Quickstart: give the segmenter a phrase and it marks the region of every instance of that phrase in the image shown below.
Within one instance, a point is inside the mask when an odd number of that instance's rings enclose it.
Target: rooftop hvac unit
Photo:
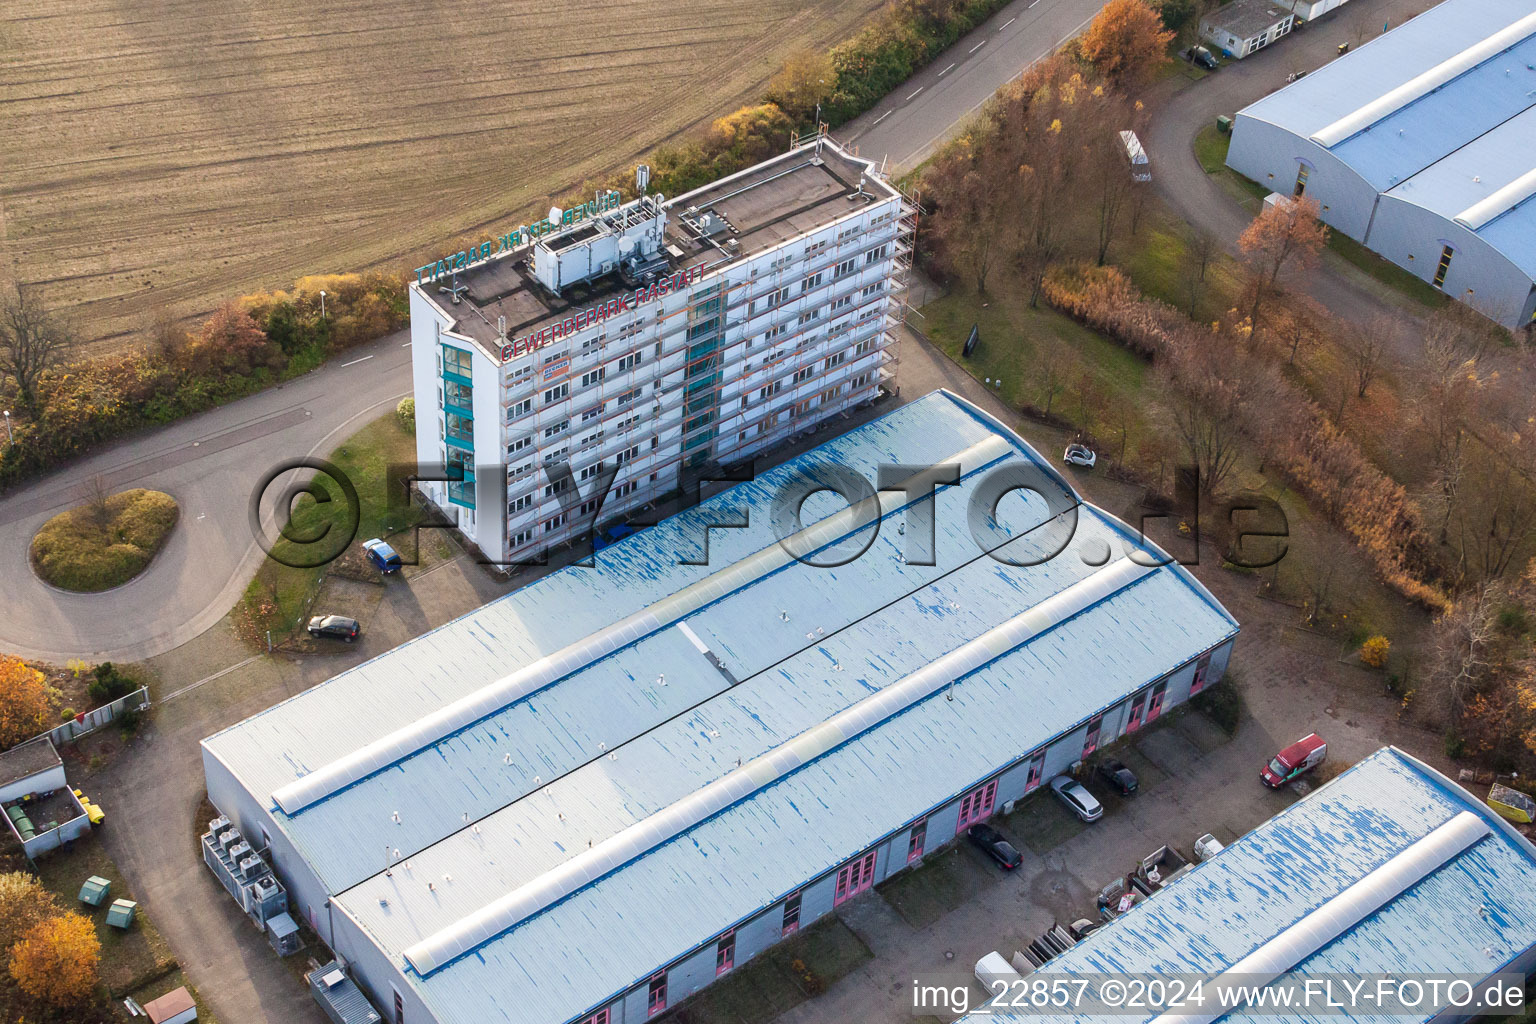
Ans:
[[[232,846],[241,842],[242,838],[241,834],[238,829],[231,828],[219,835],[219,848],[226,851]]]
[[[253,852],[249,844],[242,839],[241,841],[228,848],[226,852],[231,861],[238,864]]]
[[[239,871],[243,880],[249,880],[260,875],[265,872],[265,865],[259,856],[251,855],[239,860]]]
[[[213,818],[209,825],[208,831],[216,836],[230,826],[230,820],[223,816]]]

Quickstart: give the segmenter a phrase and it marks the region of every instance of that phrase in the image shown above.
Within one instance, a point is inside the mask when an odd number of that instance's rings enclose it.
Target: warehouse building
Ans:
[[[906,405],[596,553],[594,568],[567,567],[202,741],[209,798],[288,886],[290,908],[320,934],[391,1023],[636,1024],[654,1016],[1027,794],[1103,745],[1144,726],[1222,676],[1239,627],[1203,586],[1119,521],[1081,499],[1059,473],[1002,423],[942,390]],[[852,497],[814,494],[787,520],[783,501],[827,484]],[[951,481],[924,498],[925,466]]]
[[[462,478],[419,485],[486,557],[498,563],[527,561],[684,485],[688,474],[746,461],[766,447],[874,398],[891,381],[917,209],[871,168],[823,136],[778,157],[677,198],[649,195],[623,205],[612,192],[448,261],[425,265],[409,289],[419,461],[451,466]]]
[[[1208,980],[1204,1001],[1162,1018],[1154,1011],[1075,1015],[977,1015],[973,1021],[1061,1024],[1094,1020],[1130,1024],[1160,1019],[1166,1024],[1209,1024],[1225,1016],[1292,1022],[1359,1019],[1404,1023],[1463,1020],[1446,985],[1431,990],[1429,979],[1453,976],[1473,983],[1507,971],[1517,989],[1536,968],[1536,848],[1508,822],[1442,774],[1393,747],[1378,751],[1041,967],[1035,978],[1146,975]],[[1361,983],[1374,999],[1378,981],[1405,981],[1403,1004],[1422,994],[1420,1005],[1351,1003],[1343,982]],[[1229,984],[1250,987],[1250,1002],[1221,1001],[1217,994]],[[1293,999],[1310,985],[1313,996],[1307,1010]],[[1254,989],[1289,990],[1293,997],[1252,994]],[[1339,1005],[1323,1006],[1322,993],[1329,992]]]
[[[1506,327],[1528,325],[1536,315],[1536,104],[1536,0],[1448,0],[1236,114],[1227,164],[1277,193],[1315,198],[1326,223]]]

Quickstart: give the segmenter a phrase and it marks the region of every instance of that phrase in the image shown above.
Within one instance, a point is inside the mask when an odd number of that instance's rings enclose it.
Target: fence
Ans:
[[[50,737],[56,747],[89,733],[111,722],[126,709],[141,710],[149,706],[149,694],[146,686],[108,704],[80,714],[45,734]]]

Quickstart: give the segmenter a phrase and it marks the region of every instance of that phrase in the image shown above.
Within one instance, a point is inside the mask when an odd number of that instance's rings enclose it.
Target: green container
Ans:
[[[1233,122],[1233,117],[1224,114],[1217,116],[1216,123],[1219,132],[1224,133],[1230,133]]]
[[[137,906],[136,902],[124,899],[118,899],[113,901],[106,918],[106,924],[125,930],[132,926]]]
[[[79,894],[79,901],[94,906],[101,906],[106,900],[110,891],[110,880],[97,876],[91,876],[83,885]]]

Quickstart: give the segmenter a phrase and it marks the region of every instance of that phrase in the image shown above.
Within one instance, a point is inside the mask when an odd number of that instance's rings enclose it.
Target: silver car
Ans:
[[[1100,803],[1084,785],[1067,775],[1059,775],[1051,780],[1050,787],[1052,791],[1063,804],[1084,822],[1094,822],[1103,816],[1103,808]]]

